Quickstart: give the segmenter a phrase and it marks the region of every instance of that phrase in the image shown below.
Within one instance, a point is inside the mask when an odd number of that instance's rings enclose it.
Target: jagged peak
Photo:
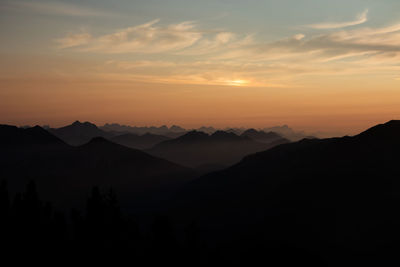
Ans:
[[[232,132],[221,131],[217,131],[211,135],[211,138],[215,140],[236,140],[243,139],[243,137],[241,137],[236,134]]]
[[[81,122],[78,120],[71,124],[73,126],[83,126],[90,127],[94,127],[98,128],[97,127],[96,125],[92,123],[87,121],[85,122]]]
[[[252,134],[263,132],[264,131],[259,131],[253,128],[252,128],[250,129],[249,129],[242,133],[244,134],[241,135]]]
[[[204,137],[205,136],[209,136],[208,134],[201,131],[193,130],[188,132],[187,133],[180,137],[181,138],[189,137],[200,136]]]

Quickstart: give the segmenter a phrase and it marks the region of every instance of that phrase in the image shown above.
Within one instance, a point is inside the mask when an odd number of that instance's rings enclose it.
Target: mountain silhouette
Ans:
[[[196,167],[203,166],[220,165],[228,166],[237,162],[246,155],[250,154],[270,148],[272,145],[257,142],[247,137],[235,135],[237,134],[221,131],[217,131],[211,135],[198,131],[191,131],[184,135],[175,139],[162,142],[156,145],[148,151],[150,154],[161,157],[185,166]]]
[[[305,139],[298,142],[280,145],[266,151],[247,156],[239,163],[227,169],[206,175],[192,182],[176,195],[171,204],[172,209],[180,220],[196,220],[209,229],[212,237],[223,236],[225,241],[243,234],[260,238],[267,236],[269,240],[287,244],[323,255],[329,260],[336,259],[339,263],[342,259],[334,253],[340,252],[341,257],[356,256],[360,253],[383,251],[388,253],[400,239],[400,217],[398,211],[400,204],[400,170],[398,163],[400,159],[400,121],[391,121],[384,124],[376,126],[356,136],[325,139]],[[236,240],[240,244],[244,242]]]
[[[0,160],[1,176],[8,180],[10,187],[14,192],[19,191],[31,180],[35,180],[40,187],[43,195],[46,199],[68,206],[78,206],[93,186],[99,186],[105,190],[112,187],[120,195],[123,205],[131,207],[138,207],[136,203],[141,203],[144,208],[154,202],[166,196],[184,183],[193,178],[195,174],[192,170],[153,156],[139,150],[129,148],[109,141],[102,137],[97,137],[80,146],[70,146],[40,127],[22,129],[15,127],[1,125],[0,130],[1,143]]]
[[[202,126],[196,130],[199,131],[204,132],[208,134],[211,134],[217,131],[214,127],[208,126],[209,127],[205,126]]]
[[[66,144],[60,139],[51,134],[39,126],[28,128],[19,128],[15,126],[5,125],[0,125],[0,144],[2,147],[27,146],[33,146],[42,145],[46,146],[50,145],[59,146],[66,146]]]
[[[108,123],[103,126],[100,127],[100,129],[106,131],[106,132],[124,134],[128,133],[132,133],[138,135],[143,135],[148,133],[150,134],[167,136],[173,138],[175,138],[187,132],[186,130],[179,126],[174,125],[170,127],[170,128],[164,125],[159,127],[154,126],[144,127],[133,126],[121,125],[117,123],[108,124]]]
[[[71,145],[76,146],[84,144],[88,142],[93,138],[98,137],[104,137],[108,138],[114,135],[104,131],[100,129],[94,124],[87,122],[82,123],[78,121],[76,121],[70,125],[64,127],[53,129],[55,128],[49,130],[50,132],[61,139],[67,143]]]
[[[144,150],[142,149],[148,149],[152,147],[157,144],[170,139],[171,138],[165,137],[167,136],[158,135],[147,133],[143,135],[138,135],[130,133],[127,134],[126,134],[115,136],[110,138],[110,140],[116,143],[132,148]]]
[[[270,132],[258,131],[254,129],[249,129],[244,132],[240,135],[243,136],[248,137],[258,142],[267,143],[271,143],[280,144],[287,143],[290,141],[289,140],[274,132]]]
[[[306,138],[310,137],[303,132],[301,131],[295,131],[287,125],[283,125],[281,126],[268,127],[263,129],[261,129],[265,132],[273,132],[277,133],[283,137],[288,139],[292,141],[298,141],[305,138]],[[311,139],[314,138],[313,136]]]

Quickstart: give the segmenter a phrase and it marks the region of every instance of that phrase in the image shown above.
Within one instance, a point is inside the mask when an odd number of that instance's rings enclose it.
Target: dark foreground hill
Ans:
[[[107,190],[112,187],[119,196],[123,205],[133,208],[138,207],[144,208],[152,202],[156,202],[164,197],[193,177],[192,171],[186,168],[159,158],[154,157],[146,153],[119,145],[100,137],[95,138],[86,144],[76,147],[70,146],[40,127],[25,129],[4,125],[0,127],[1,146],[0,155],[0,175],[2,179],[7,179],[12,191],[22,191],[29,180],[35,180],[39,187],[44,199],[71,206],[81,205],[93,186],[98,186],[103,190]]]
[[[288,142],[285,138],[277,142],[265,143],[257,142],[245,136],[239,136],[235,134],[222,131],[218,131],[210,135],[202,132],[192,131],[178,138],[162,142],[148,151],[150,154],[161,157],[185,166],[194,167],[216,165],[222,165],[229,166],[241,160],[244,156],[270,148],[278,144]]]
[[[400,121],[391,121],[387,123],[376,126],[354,137],[305,140],[275,147],[269,150],[248,156],[234,166],[225,170],[207,175],[191,183],[172,200],[171,208],[177,220],[186,221],[196,220],[209,235],[208,238],[220,241],[228,259],[235,255],[246,255],[247,259],[267,254],[271,257],[289,257],[293,251],[301,252],[302,256],[313,260],[320,259],[334,267],[343,264],[383,263],[395,259],[400,245]],[[281,251],[275,256],[266,252]]]

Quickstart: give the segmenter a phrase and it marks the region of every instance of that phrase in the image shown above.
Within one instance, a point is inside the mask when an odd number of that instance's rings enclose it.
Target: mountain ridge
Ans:
[[[398,167],[400,144],[400,121],[392,121],[371,128],[357,135],[325,139],[304,139],[297,142],[279,145],[267,150],[246,156],[238,163],[226,169],[205,175],[189,183],[170,201],[171,213],[175,214],[178,221],[183,221],[196,219],[201,225],[206,225],[211,233],[226,238],[236,231],[235,225],[241,225],[241,229],[259,229],[265,227],[276,227],[275,233],[269,231],[267,235],[279,235],[298,245],[306,246],[311,250],[329,249],[330,244],[352,248],[365,248],[374,244],[375,238],[367,242],[359,236],[377,234],[375,229],[387,221],[400,222],[400,218],[391,211],[400,203],[400,171]],[[288,231],[288,227],[294,228],[307,224],[307,230]],[[328,229],[336,229],[337,233],[332,236]],[[307,237],[310,230],[316,233]],[[311,240],[308,242],[298,243],[300,240]]]

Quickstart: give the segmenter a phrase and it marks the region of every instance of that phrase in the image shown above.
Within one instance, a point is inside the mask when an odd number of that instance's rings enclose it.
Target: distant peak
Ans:
[[[253,128],[247,130],[241,135],[252,134],[259,133],[259,131],[258,131]]]
[[[193,130],[188,132],[183,136],[207,136],[209,135],[201,131]]]
[[[182,136],[176,139],[178,140],[191,141],[195,140],[204,139],[209,137],[209,135],[203,132],[194,130],[189,132],[188,132]]]
[[[44,130],[41,126],[37,125],[33,127],[32,128],[32,129],[39,130]]]
[[[38,125],[35,126],[30,128],[24,129],[26,132],[35,133],[46,135],[50,135],[50,133],[46,130],[40,126]]]
[[[171,132],[172,131],[182,132],[186,130],[181,127],[176,125],[172,125],[170,128]]]
[[[240,138],[239,136],[234,133],[230,132],[223,131],[219,130],[220,131],[217,131],[210,136],[214,139],[235,139]]]
[[[76,121],[71,125],[74,126],[79,126],[92,127],[96,127],[96,128],[98,127],[94,124],[87,121],[82,123],[83,122],[81,122],[77,120],[78,121]]]
[[[235,134],[231,132],[221,131],[223,130],[219,130],[215,132],[211,135],[214,136],[230,136],[235,135]]]

